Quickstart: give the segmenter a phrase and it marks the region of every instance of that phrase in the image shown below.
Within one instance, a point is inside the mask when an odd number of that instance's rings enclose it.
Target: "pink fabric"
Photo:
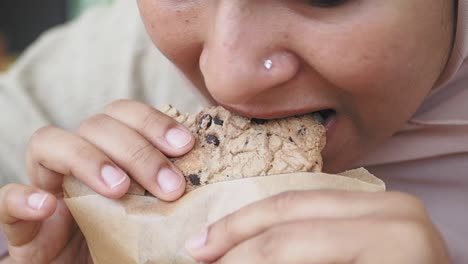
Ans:
[[[406,125],[387,142],[359,164],[365,166],[375,174],[385,180],[389,190],[396,190],[411,193],[423,200],[432,218],[447,242],[454,263],[468,263],[468,111],[468,36],[468,0],[458,0],[458,20],[454,46],[451,56],[444,72],[439,79],[438,83],[418,111]]]
[[[8,247],[6,239],[2,231],[0,229],[0,260],[8,255]]]

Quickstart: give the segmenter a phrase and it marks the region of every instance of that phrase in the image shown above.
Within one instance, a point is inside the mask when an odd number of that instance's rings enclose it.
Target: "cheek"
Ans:
[[[160,0],[156,1],[152,0],[139,0],[138,3],[141,15],[147,31],[156,47],[171,61],[184,71],[190,69],[195,71],[198,67],[198,59],[202,47],[201,34],[199,34],[201,22],[199,8],[193,4],[190,4],[184,1],[176,1]]]
[[[437,77],[436,71],[424,64],[424,58],[412,43],[416,41],[409,39],[407,43],[399,41],[397,37],[389,37],[388,31],[384,34],[379,31],[373,33],[373,38],[369,39],[364,36],[352,36],[347,40],[340,43],[347,43],[346,47],[336,47],[335,59],[323,65],[325,74],[336,87],[340,87],[345,100],[343,102],[345,106],[360,111],[349,111],[349,113],[357,112],[355,116],[367,120],[375,118],[393,118],[400,114],[402,119],[407,119],[424,97]],[[388,111],[390,107],[398,103],[404,106],[399,109],[401,114],[394,111]],[[428,78],[422,78],[418,72],[424,73]]]
[[[411,9],[402,11],[388,12],[368,12],[354,21],[350,19],[344,27],[342,23],[335,27],[331,25],[309,29],[309,35],[314,36],[314,41],[301,41],[310,45],[297,48],[309,51],[303,55],[314,69],[337,89],[342,99],[344,111],[365,134],[373,134],[377,137],[382,137],[382,130],[387,136],[400,128],[407,121],[420,105],[432,87],[439,76],[445,63],[450,43],[450,37],[436,22],[420,23],[415,25],[414,17],[419,14]],[[316,45],[312,43],[327,43],[327,45]]]

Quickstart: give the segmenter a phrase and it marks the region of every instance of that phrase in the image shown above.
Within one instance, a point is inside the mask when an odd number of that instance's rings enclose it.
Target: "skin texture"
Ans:
[[[257,118],[274,118],[331,108],[338,114],[327,125],[327,145],[323,153],[326,172],[335,172],[347,169],[358,159],[394,133],[411,117],[440,76],[449,55],[454,31],[453,2],[441,0],[346,0],[333,6],[319,7],[316,0],[138,0],[143,20],[154,43],[213,104],[220,104],[238,113]],[[104,111],[85,119],[77,131],[67,131],[52,126],[41,128],[31,138],[26,159],[31,186],[12,184],[0,188],[0,225],[9,242],[11,263],[92,263],[87,245],[64,203],[61,185],[63,175],[74,175],[98,193],[110,198],[120,198],[128,189],[131,176],[159,199],[171,201],[181,197],[186,183],[166,158],[185,154],[193,147],[194,141],[176,121],[141,103],[120,99],[106,107]],[[420,202],[412,196],[391,192],[375,194],[313,191],[296,193],[286,193],[252,204],[215,223],[193,240],[188,240],[187,248],[194,258],[208,262],[237,263],[382,263],[383,257],[391,263],[449,263],[444,243]],[[273,67],[268,71],[262,66],[266,59],[272,59]],[[161,171],[166,184],[173,188],[166,192],[161,184]],[[175,170],[171,178],[168,169]],[[177,139],[174,146],[169,139]]]
[[[0,188],[0,226],[8,239],[10,258],[13,263],[43,264],[56,263],[93,263],[85,241],[63,200],[64,195],[62,185],[63,175],[73,175],[101,195],[115,199],[122,197],[128,190],[131,177],[159,199],[170,201],[178,199],[185,191],[185,182],[178,171],[167,158],[182,155],[193,147],[194,139],[188,131],[174,120],[149,106],[131,100],[118,100],[108,105],[103,112],[83,120],[77,131],[72,132],[51,126],[44,127],[36,131],[31,138],[28,147],[27,159],[28,174],[32,186],[10,184]],[[161,184],[161,174],[174,190],[165,191]],[[175,146],[171,144],[169,138],[175,139],[173,131],[179,136],[186,134]],[[104,174],[113,174],[111,181],[105,179]],[[174,169],[174,174],[168,179],[168,169]]]
[[[235,1],[229,0],[207,1],[166,1],[138,0],[146,28],[155,44],[192,82],[214,104],[220,104],[231,110],[251,117],[274,118],[330,108],[337,112],[335,123],[328,125],[327,146],[323,152],[325,171],[337,172],[350,168],[357,160],[401,128],[417,109],[436,82],[446,64],[452,42],[454,29],[453,2],[437,0],[395,0],[349,0],[328,8],[311,5],[314,1]],[[331,199],[320,204],[331,209],[330,222],[323,222],[323,215],[313,213],[314,192],[306,192],[296,196],[305,196],[302,206],[286,199],[284,209],[311,213],[310,215],[284,219],[282,210],[267,211],[277,203],[274,197],[253,205],[257,210],[243,209],[215,224],[187,242],[188,251],[198,260],[223,263],[371,263],[382,262],[381,257],[398,243],[403,250],[388,259],[388,263],[447,263],[448,259],[444,245],[421,206],[413,204],[410,197],[394,198],[395,194],[361,195],[368,210],[359,218],[352,217],[355,211],[333,207],[335,200],[345,204],[353,203],[347,194],[338,192],[330,195]],[[384,228],[393,225],[414,235],[406,237]],[[270,71],[262,67],[266,59],[273,60],[273,67]],[[415,209],[403,213],[397,209],[409,204]],[[381,198],[394,203],[372,205]],[[388,239],[388,243],[377,243],[384,238]],[[379,206],[385,208],[377,214]],[[275,219],[274,223],[261,225]]]
[[[246,1],[236,0],[198,1],[138,0],[139,5],[147,30],[155,44],[170,60],[176,64],[198,89],[211,99],[214,104],[220,104],[234,111],[253,117],[273,118],[327,108],[333,108],[338,112],[336,124],[329,134],[327,146],[323,153],[326,172],[338,172],[347,169],[360,157],[397,131],[411,116],[422,102],[443,69],[448,57],[452,41],[453,27],[453,9],[451,1],[427,0],[350,0],[329,8],[314,6],[312,1]],[[269,72],[263,68],[263,61],[272,58],[274,67]]]
[[[210,226],[208,230],[201,233],[201,237],[187,243],[187,247],[194,257],[207,263],[272,263],[433,263],[449,263],[443,242],[426,213],[423,206],[416,198],[400,193],[381,193],[377,194],[329,191],[300,191],[283,193],[245,207],[231,214]],[[199,244],[204,241],[204,245]]]

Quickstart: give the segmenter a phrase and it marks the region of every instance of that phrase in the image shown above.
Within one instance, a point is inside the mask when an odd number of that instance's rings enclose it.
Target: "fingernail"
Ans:
[[[178,190],[182,183],[182,177],[172,170],[168,168],[162,168],[158,173],[157,177],[157,181],[159,185],[163,192],[168,193]]]
[[[29,196],[27,200],[27,203],[29,207],[35,210],[40,210],[45,202],[47,198],[48,194],[36,193],[34,193]]]
[[[205,229],[196,235],[193,236],[186,241],[185,246],[189,251],[193,250],[197,250],[205,246],[207,239],[208,234],[208,230],[206,227]]]
[[[185,146],[191,142],[192,138],[191,134],[187,131],[179,128],[173,128],[169,130],[168,130],[165,137],[167,141],[172,147],[177,148],[181,148]]]
[[[118,186],[124,182],[128,177],[123,171],[114,167],[110,165],[106,165],[102,167],[101,173],[102,177],[105,183],[108,187],[112,189]]]

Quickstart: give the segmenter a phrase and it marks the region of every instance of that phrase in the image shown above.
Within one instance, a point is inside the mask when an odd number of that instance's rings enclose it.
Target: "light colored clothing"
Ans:
[[[3,182],[25,180],[24,157],[27,140],[35,129],[46,124],[52,124],[68,129],[75,129],[81,120],[102,109],[105,104],[118,98],[133,98],[158,107],[167,102],[186,112],[194,112],[200,108],[200,102],[184,88],[190,87],[177,71],[154,47],[145,33],[134,1],[120,0],[111,8],[96,8],[71,24],[53,30],[45,35],[29,49],[7,76],[0,76],[0,178]],[[459,69],[461,64],[454,53],[440,83],[412,120],[390,140],[361,163],[386,181],[390,190],[398,190],[414,194],[424,201],[433,219],[447,241],[455,263],[468,263],[468,141],[468,133],[465,123],[468,119],[467,94],[468,72]],[[456,53],[465,49],[464,33],[465,23],[458,27]],[[461,10],[468,10],[467,0],[460,0]],[[459,16],[461,22],[468,16]]]
[[[156,107],[170,103],[182,111],[193,112],[200,108],[199,100],[186,89],[189,84],[176,69],[154,46],[145,32],[135,1],[121,0],[110,8],[103,7],[92,9],[77,20],[70,24],[56,28],[48,32],[32,45],[9,72],[0,79],[0,185],[13,181],[26,182],[25,159],[25,151],[28,139],[35,130],[47,124],[52,124],[70,130],[76,129],[80,121],[102,110],[107,103],[119,98],[130,98],[145,102]]]

